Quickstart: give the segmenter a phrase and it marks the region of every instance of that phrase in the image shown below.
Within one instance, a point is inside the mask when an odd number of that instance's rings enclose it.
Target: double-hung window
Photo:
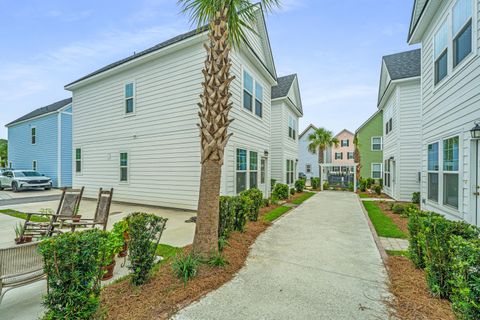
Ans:
[[[439,184],[439,143],[428,144],[428,191],[427,193],[428,199],[433,201],[438,202]]]
[[[38,161],[34,160],[32,162],[32,169],[33,171],[37,171],[37,162]]]
[[[385,134],[387,134],[392,131],[393,127],[393,119],[391,118],[387,121],[385,129]]]
[[[294,141],[296,138],[296,131],[297,133],[296,126],[296,119],[290,115],[289,114],[288,120],[289,118],[289,137],[293,139]]]
[[[250,188],[257,188],[258,186],[258,153],[256,152],[250,151],[249,154],[249,166],[250,170],[249,175],[249,180]]]
[[[306,173],[311,173],[311,164],[306,164]]]
[[[260,117],[262,117],[263,113],[263,87],[258,83],[256,83],[255,86],[255,114]]]
[[[260,182],[261,184],[265,184],[266,178],[266,160],[265,158],[261,158],[260,165]]]
[[[237,149],[236,152],[236,189],[237,193],[239,193],[247,189],[247,150],[243,149]]]
[[[123,182],[128,182],[128,153],[124,152],[123,152],[121,153],[120,154],[120,181]]]
[[[82,149],[80,148],[76,148],[75,151],[75,172],[77,173],[81,173],[82,169]]]
[[[452,19],[453,37],[453,66],[455,67],[469,55],[472,51],[472,0],[458,0],[453,9]]]
[[[372,137],[371,140],[371,150],[374,151],[381,151],[383,149],[382,142],[382,137]]]
[[[348,147],[349,145],[349,140],[347,139],[345,140],[341,140],[341,147]]]
[[[354,158],[354,152],[347,152],[347,159],[349,160],[353,160]]]
[[[390,164],[390,159],[389,161],[388,159],[384,161],[384,183],[386,187],[390,187],[391,185],[391,181]]]
[[[126,84],[125,85],[125,113],[128,114],[133,114],[135,110],[135,97],[134,99],[135,93],[135,88],[134,83],[128,83]]]
[[[31,144],[35,145],[36,143],[36,127],[32,127],[31,130]]]
[[[287,180],[287,184],[292,184],[294,181],[294,161],[292,160],[286,160],[286,170]]]
[[[343,158],[343,153],[341,152],[336,152],[335,155],[335,160],[342,160]]]
[[[381,179],[382,175],[382,164],[380,163],[372,163],[371,172],[371,177],[374,179]]]
[[[459,137],[458,136],[443,140],[443,204],[458,209],[459,205]]]
[[[445,20],[438,30],[434,37],[434,60],[435,70],[434,74],[435,80],[435,84],[439,83],[443,79],[447,76],[448,72],[448,24],[446,20]]]
[[[253,91],[254,83],[253,78],[248,72],[244,71],[243,82],[243,107],[248,110],[251,111],[253,110]]]
[[[236,192],[239,193],[246,190],[250,188],[258,188],[258,181],[259,161],[258,152],[252,151],[248,151],[245,149],[236,149]],[[266,176],[265,168],[266,166],[265,159],[261,159],[261,165],[260,176],[262,183],[265,183],[265,174]]]

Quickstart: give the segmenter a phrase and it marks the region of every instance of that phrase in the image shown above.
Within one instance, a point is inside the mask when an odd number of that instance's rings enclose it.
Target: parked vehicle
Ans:
[[[50,190],[52,186],[51,178],[45,176],[41,174],[36,171],[30,170],[8,170],[3,172],[0,176],[0,190],[3,190],[5,188],[11,188],[13,192],[17,192],[23,189],[39,188],[43,188],[46,190]]]

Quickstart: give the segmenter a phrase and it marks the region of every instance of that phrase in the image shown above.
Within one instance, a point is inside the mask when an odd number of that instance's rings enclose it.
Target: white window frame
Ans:
[[[245,113],[249,114],[255,118],[255,119],[262,120],[264,119],[263,115],[265,114],[264,110],[265,104],[265,86],[259,81],[256,78],[250,70],[244,66],[242,66],[242,70],[241,79],[242,77],[241,86],[241,108]],[[258,83],[262,88],[263,95],[261,103],[262,103],[262,116],[258,116],[256,113],[256,99],[257,101],[256,92],[256,86]],[[244,90],[245,90],[252,95],[252,110],[249,110],[244,107]],[[246,90],[244,86],[245,76],[245,72],[250,75],[252,79],[253,89],[252,87],[253,92]]]
[[[391,170],[391,163],[392,161],[388,158],[387,157],[384,161],[382,168],[383,174],[383,183],[385,187],[390,188],[391,188],[392,183]]]
[[[37,160],[32,160],[32,170],[34,171],[38,171],[38,165]]]
[[[295,176],[295,167],[294,160],[292,159],[286,159],[286,183],[287,185],[291,185],[294,184]]]
[[[452,33],[451,37],[452,66],[453,70],[454,70],[463,64],[474,52],[474,48],[475,44],[474,37],[476,34],[474,31],[474,22],[473,15],[477,6],[474,3],[478,2],[476,1],[469,0],[471,5],[471,15],[462,26],[456,34],[454,34],[453,25],[453,11],[455,7],[460,0],[457,0],[453,5],[451,11],[451,33]],[[471,44],[472,51],[466,56],[455,66],[455,41],[460,34],[464,31],[468,24],[471,24],[472,33]]]
[[[259,152],[253,150],[249,150],[247,151],[248,161],[247,159],[248,167],[248,174],[249,178],[247,179],[248,181],[248,188],[247,190],[252,188],[251,177],[251,173],[256,173],[256,186],[254,187],[258,188],[259,186],[259,172],[260,172],[259,168],[260,164],[259,165],[260,159]],[[257,165],[256,170],[251,168],[252,163],[251,160],[251,155],[252,153],[256,153],[256,157]]]
[[[354,152],[347,152],[347,160],[354,160],[355,156]]]
[[[439,141],[435,141],[427,144],[427,179],[426,183],[427,187],[427,193],[426,195],[427,201],[433,202],[433,203],[437,204],[439,203],[440,195],[440,169],[441,162],[440,157],[444,155],[440,153],[441,151],[440,143]],[[433,170],[429,169],[429,160],[428,147],[431,145],[435,145],[433,144],[437,144],[437,160],[438,170]],[[429,178],[430,174],[437,174],[437,181],[438,185],[437,189],[437,200],[431,199],[429,196]]]
[[[297,133],[298,132],[297,127],[297,122],[295,117],[290,114],[288,116],[288,122],[289,120],[288,127],[288,132],[289,138],[292,138],[295,142],[298,136]]]
[[[74,171],[76,175],[81,175],[83,171],[83,149],[80,147],[76,147],[74,150]],[[77,159],[77,150],[80,150],[80,159]],[[77,165],[78,161],[80,164],[80,171],[77,171]]]
[[[334,155],[335,160],[343,160],[343,152],[335,152]],[[337,157],[337,154],[341,155],[340,156],[340,158]]]
[[[124,150],[119,152],[119,163],[118,161],[119,168],[118,173],[119,171],[119,182],[122,184],[129,184],[130,180],[130,152]],[[126,166],[121,164],[122,159],[121,158],[122,154],[127,154],[127,164]],[[123,168],[126,168],[127,170],[127,176],[126,174],[127,180],[121,180],[122,178],[122,174],[121,172]]]
[[[234,148],[235,164],[235,175],[234,180],[235,190],[235,194],[238,194],[243,191],[248,190],[249,182],[249,151],[248,149],[244,147],[239,146]],[[238,167],[239,161],[238,163],[238,158],[237,154],[238,150],[244,150],[246,153],[246,163],[245,170],[239,170]],[[237,174],[239,173],[245,173],[245,190],[241,191],[237,190]],[[243,109],[243,104],[242,107]]]
[[[383,175],[383,163],[371,163],[371,178],[378,179],[382,179]],[[374,165],[380,165],[380,177],[378,178],[374,178],[373,173],[378,171],[374,171]]]
[[[450,69],[450,62],[452,58],[450,42],[451,41],[450,37],[451,23],[450,19],[448,17],[440,20],[443,21],[435,28],[435,32],[433,34],[433,50],[432,54],[433,58],[433,82],[435,87],[446,81],[446,80],[451,72]],[[447,31],[447,40],[446,47],[444,47],[437,57],[435,56],[436,36],[445,24]],[[447,74],[441,79],[437,83],[437,71],[436,66],[437,62],[445,53],[447,56]]]
[[[266,183],[267,173],[265,170],[265,182],[263,183],[261,181],[261,163],[262,159],[265,159],[265,166],[268,166],[268,158],[262,157],[261,152],[256,149],[250,149],[244,146],[234,146],[233,150],[235,159],[235,169],[234,184],[235,194],[240,194],[238,193],[242,192],[237,190],[237,173],[246,173],[246,188],[244,191],[251,189],[250,172],[257,172],[257,188],[260,188],[260,185],[265,183]],[[246,170],[238,170],[238,165],[237,150],[246,150]],[[250,159],[250,155],[251,151],[257,153],[257,170],[251,170],[250,167],[251,163]]]
[[[350,143],[349,144],[349,139],[342,139],[341,142],[341,147],[349,147]],[[346,143],[344,146],[344,142],[346,142]]]
[[[372,152],[376,152],[383,151],[383,137],[381,136],[375,136],[371,137],[371,150]],[[380,149],[376,150],[373,146],[377,144],[375,142],[374,144],[374,139],[380,139]]]
[[[136,83],[133,79],[132,81],[128,81],[124,82],[123,89],[123,108],[124,114],[126,117],[135,115],[136,113]],[[134,85],[133,86],[133,93],[131,98],[127,98],[126,95],[126,86],[130,84]],[[133,111],[131,112],[127,112],[127,100],[128,100],[131,99],[133,100]]]
[[[454,135],[441,140],[442,151],[441,156],[442,161],[441,170],[441,176],[442,180],[439,184],[441,183],[442,187],[440,194],[441,198],[441,202],[443,206],[459,212],[462,200],[461,193],[460,173],[461,169],[461,146],[460,142],[461,138],[461,135]],[[456,171],[448,170],[444,170],[444,141],[456,138],[458,136],[458,168]],[[458,190],[458,208],[445,203],[445,190],[444,186],[445,180],[444,178],[446,174],[456,174],[458,178],[457,188]],[[440,197],[439,200],[440,203]]]
[[[305,169],[306,173],[312,173],[312,165],[310,164],[306,164],[306,165]]]
[[[31,126],[30,129],[30,141],[31,145],[36,145],[37,143],[37,127],[35,126]],[[35,133],[32,132],[35,131]]]

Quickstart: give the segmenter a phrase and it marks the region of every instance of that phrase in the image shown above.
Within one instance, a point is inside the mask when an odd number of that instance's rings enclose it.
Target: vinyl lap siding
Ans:
[[[274,179],[279,183],[285,183],[286,178],[284,174],[286,167],[284,169],[283,160],[284,157],[282,144],[284,139],[284,135],[288,136],[288,121],[286,127],[283,120],[283,115],[284,103],[280,101],[276,101],[272,103],[272,110],[271,133],[271,140],[272,144],[271,151],[272,152],[271,159],[271,171],[272,179]]]
[[[383,143],[384,143],[383,156],[384,161],[391,158],[398,159],[398,116],[397,105],[398,107],[398,89],[396,88],[391,94],[386,101],[384,105],[383,118],[383,130],[384,134]],[[386,194],[393,198],[398,198],[398,188],[394,189],[393,178],[394,177],[399,175],[391,171],[392,181],[391,187],[384,186],[384,190]],[[393,130],[386,134],[385,129],[385,124],[388,122],[391,117],[392,121]]]
[[[61,187],[72,187],[72,124],[72,114],[67,114],[72,112],[72,108],[69,108],[65,110],[65,112],[61,113],[61,176]]]
[[[475,121],[480,120],[480,92],[478,88],[478,79],[480,79],[480,61],[478,56],[479,42],[479,14],[478,10],[475,15],[477,30],[474,45],[474,53],[459,65],[453,72],[449,71],[448,77],[435,87],[434,82],[433,47],[434,31],[443,20],[446,10],[452,5],[454,1],[444,1],[433,19],[422,40],[422,69],[423,73],[422,82],[423,110],[422,114],[423,120],[422,133],[424,142],[422,148],[422,195],[425,200],[424,209],[437,211],[453,219],[463,219],[471,223],[479,223],[474,207],[475,197],[471,196],[475,190],[475,184],[473,180],[475,172],[472,168],[475,164],[475,159],[471,157],[475,146],[471,139],[469,130],[473,127]],[[442,205],[442,194],[440,194],[438,204],[426,199],[428,194],[427,183],[427,149],[429,144],[456,135],[460,137],[459,209],[457,210]],[[477,11],[480,6],[477,0]]]
[[[315,131],[311,127],[303,136],[299,138],[299,155],[298,172],[302,172],[306,174],[307,178],[309,179],[313,177],[319,177],[318,153],[312,153],[308,151],[309,140],[308,139],[309,135]],[[306,164],[310,164],[312,169],[311,173],[307,174],[306,171]]]

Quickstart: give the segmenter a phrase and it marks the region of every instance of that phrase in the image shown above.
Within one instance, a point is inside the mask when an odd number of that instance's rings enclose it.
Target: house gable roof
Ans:
[[[408,51],[385,56],[382,59],[382,67],[380,79],[378,101],[378,105],[379,105],[392,81],[418,77],[421,76],[421,49],[417,49]]]
[[[411,20],[410,24],[408,37],[408,41],[410,41],[415,30],[420,20],[429,1],[430,0],[415,0],[413,6]]]
[[[333,137],[337,137],[341,134],[344,133],[344,132],[353,136],[354,136],[354,133],[353,133],[347,129],[344,129],[342,130]]]
[[[34,118],[52,113],[58,111],[64,107],[72,103],[72,98],[67,98],[69,99],[64,99],[56,102],[52,104],[39,108],[5,125],[7,127],[15,124],[21,122]]]
[[[380,114],[382,111],[383,110],[379,109],[371,116],[357,129],[355,133],[357,134],[359,131],[371,121],[376,118],[376,116]]]
[[[312,124],[311,123],[308,127],[307,125],[307,129],[306,127],[299,136],[300,139],[304,134],[305,134],[311,129],[317,130],[318,128]]]
[[[300,92],[298,78],[297,73],[289,75],[277,78],[277,85],[272,87],[271,94],[271,99],[279,99],[284,98],[289,100],[303,116],[303,109]]]
[[[158,44],[154,46],[112,63],[95,71],[64,86],[66,88],[97,75],[123,65],[127,63],[141,58],[147,55],[194,37],[195,36],[205,33],[209,30],[209,26],[204,26],[179,35]],[[255,4],[259,7],[256,11],[258,35],[261,37],[262,46],[264,51],[266,61],[264,62],[257,54],[247,41],[246,47],[248,47],[253,54],[268,71],[273,78],[276,79],[276,71],[265,20],[263,9],[261,4]]]

